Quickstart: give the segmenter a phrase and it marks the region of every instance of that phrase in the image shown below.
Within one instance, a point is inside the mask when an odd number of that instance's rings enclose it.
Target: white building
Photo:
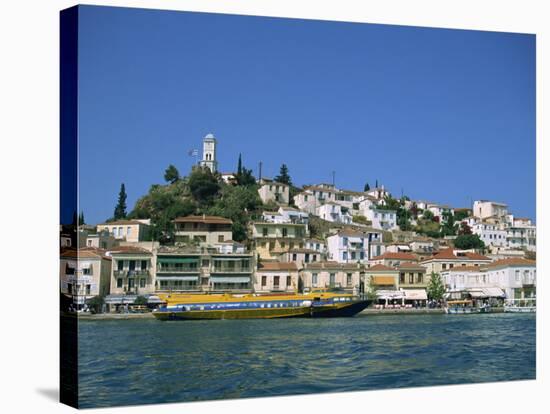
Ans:
[[[291,207],[286,206],[282,206],[276,211],[263,211],[262,216],[263,220],[267,222],[279,223],[308,224],[309,220],[309,214]]]
[[[483,242],[484,242],[486,246],[490,246],[503,247],[507,245],[507,232],[501,225],[487,222],[483,221],[479,221],[472,226],[471,225],[472,233],[478,235]]]
[[[456,267],[442,272],[441,274],[448,291],[466,291],[472,294],[473,297],[499,297],[499,292],[503,292],[507,299],[520,299],[536,296],[536,262],[526,259],[513,258],[500,260],[481,267]]]
[[[397,230],[398,228],[397,223],[396,210],[388,210],[380,209],[375,207],[371,207],[370,209],[366,210],[366,218],[371,221],[372,228],[388,231]]]
[[[476,200],[473,204],[473,216],[479,218],[484,219],[490,217],[495,217],[504,218],[508,214],[507,205],[503,203],[496,202],[484,200]]]
[[[203,157],[199,164],[203,167],[206,167],[210,169],[212,173],[216,173],[217,171],[216,146],[217,142],[213,134],[209,133],[204,137],[203,142]]]
[[[383,185],[382,186],[375,188],[371,189],[367,191],[367,195],[373,197],[377,200],[382,200],[385,198],[390,196],[391,194],[385,189]]]
[[[353,230],[340,230],[338,233],[327,237],[328,259],[340,263],[346,263],[363,262],[368,260],[369,243],[367,234],[366,233]]]
[[[317,208],[316,214],[321,218],[328,221],[333,222],[347,224],[352,224],[352,216],[347,208],[333,202],[329,202],[322,205]]]
[[[290,189],[288,185],[270,180],[271,179],[262,178],[260,181],[260,187],[258,190],[259,195],[263,203],[274,202],[281,205],[288,205],[290,197]]]
[[[454,212],[453,209],[448,206],[435,203],[430,203],[426,205],[426,210],[430,211],[433,215],[435,217],[439,218],[440,222],[443,222],[445,218],[443,213],[449,213],[454,216]]]

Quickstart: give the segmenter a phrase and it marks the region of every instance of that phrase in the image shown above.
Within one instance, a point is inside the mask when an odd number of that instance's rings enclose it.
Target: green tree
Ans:
[[[281,183],[286,184],[290,186],[292,185],[292,181],[290,175],[289,177],[288,168],[286,164],[282,164],[280,168],[280,170],[279,175],[274,178],[274,181]]]
[[[237,186],[224,186],[219,197],[216,200],[213,206],[208,210],[208,214],[219,216],[231,219],[233,223],[232,229],[233,233],[233,239],[237,241],[244,241],[247,237],[247,225],[250,220],[259,216],[262,205],[261,200],[255,187]]]
[[[136,299],[135,299],[133,304],[136,305],[147,305],[148,303],[148,301],[146,297],[140,295],[139,297],[138,295]]]
[[[465,209],[461,210],[455,211],[455,216],[454,214],[455,221],[461,221],[468,217],[469,215],[469,210]]]
[[[465,249],[463,250],[474,249],[484,249],[485,245],[483,241],[478,237],[480,236],[473,234],[462,234],[457,236],[454,242],[454,246],[459,249]]]
[[[376,178],[375,184],[375,188],[376,188],[380,187],[378,185],[378,181]]]
[[[469,225],[465,222],[461,222],[460,225],[458,232],[459,235],[468,235],[472,234],[472,231]]]
[[[220,190],[220,184],[217,177],[206,167],[194,167],[188,178],[188,184],[190,192],[195,201],[198,203],[199,207],[206,207],[210,206]]]
[[[453,214],[448,210],[444,210],[442,214],[443,219],[442,222],[441,230],[442,236],[454,235],[456,234],[457,226],[455,226],[455,222]]]
[[[165,186],[157,185],[152,185],[148,193],[137,201],[133,210],[127,218],[138,219],[151,218],[151,225],[149,234],[144,238],[165,243],[169,243],[173,242],[174,225],[173,221],[176,217],[190,215],[196,213],[197,205],[192,198],[187,185],[182,179],[174,184]]]
[[[439,274],[439,273],[432,272],[431,275],[430,280],[427,287],[427,294],[430,299],[437,300],[441,300],[445,292],[445,287]]]
[[[422,215],[423,219],[428,221],[432,221],[434,220],[434,216],[432,212],[429,210],[424,210]]]
[[[101,295],[97,295],[87,300],[87,304],[90,308],[92,313],[101,313],[103,309],[103,306],[105,303],[104,297]]]
[[[242,157],[240,153],[239,154],[237,170],[237,176],[241,175],[242,173]]]
[[[83,225],[87,223],[85,223],[84,214],[82,210],[78,218],[78,223],[79,225]]]
[[[370,275],[368,282],[366,286],[366,291],[365,293],[368,300],[373,301],[377,300],[377,295],[378,287],[374,282],[374,277]]]
[[[127,213],[126,212],[126,201],[127,197],[124,183],[122,183],[120,188],[117,205],[116,206],[114,212],[114,219],[117,220],[125,218]]]
[[[235,178],[237,185],[242,186],[251,186],[256,184],[256,180],[253,175],[252,169],[247,169],[243,164],[241,154],[239,154],[237,173],[235,174]]]
[[[368,192],[370,190],[370,186],[368,182],[364,185],[364,192]]]
[[[180,179],[179,171],[177,169],[174,165],[170,164],[166,170],[165,171],[164,177],[165,181],[172,184],[176,182]]]

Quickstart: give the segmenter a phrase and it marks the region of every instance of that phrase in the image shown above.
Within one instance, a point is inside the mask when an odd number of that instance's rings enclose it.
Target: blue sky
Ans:
[[[337,187],[360,190],[367,181],[373,187],[376,180],[398,196],[403,192],[412,198],[439,202],[458,207],[470,206],[470,199],[490,199],[507,203],[513,214],[535,218],[535,35],[349,23],[85,6],[80,9],[79,48],[79,111],[80,207],[89,223],[98,223],[112,216],[121,182],[126,184],[129,208],[156,183],[163,183],[164,169],[172,163],[185,175],[194,161],[187,151],[201,147],[202,137],[211,131],[217,137],[220,170],[235,171],[239,152],[245,165],[256,173],[259,161],[263,161],[263,176],[276,176],[282,163],[287,163],[293,181],[299,185],[330,181],[335,170]]]

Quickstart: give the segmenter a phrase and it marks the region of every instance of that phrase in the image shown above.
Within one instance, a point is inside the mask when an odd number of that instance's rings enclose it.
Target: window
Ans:
[[[146,270],[147,268],[147,262],[146,260],[142,260],[141,263],[141,270]]]
[[[264,287],[267,285],[267,278],[266,276],[262,276],[261,282],[261,286]]]
[[[352,273],[348,273],[347,276],[346,284],[347,286],[351,286],[352,284]]]
[[[123,234],[123,227],[119,227],[118,230],[118,234],[121,238]]]
[[[91,275],[92,273],[92,268],[90,267],[86,268],[83,268],[82,271],[83,275]]]
[[[69,294],[72,294],[72,289],[73,285],[70,283],[67,284],[67,289]]]
[[[269,243],[269,250],[273,250],[275,247],[275,243],[276,242],[272,241],[270,242]]]
[[[351,259],[354,260],[356,259],[356,252],[352,251],[354,252],[351,252]]]
[[[292,261],[297,261],[297,255],[295,252],[292,256]]]
[[[274,283],[274,288],[278,288],[279,286],[280,280],[280,276],[274,276],[274,280],[273,285]]]
[[[142,278],[141,278],[139,282],[139,287],[141,288],[145,288],[146,283],[146,279]]]
[[[92,246],[93,241],[91,240],[87,240],[87,246],[90,246],[88,247]]]
[[[422,273],[418,273],[417,276],[417,283],[423,283],[423,275]]]
[[[342,254],[342,258],[343,260],[347,260],[347,252],[343,252]]]
[[[515,272],[515,281],[518,282],[520,281],[520,272],[521,271],[517,270]]]
[[[414,273],[409,273],[409,284],[413,284],[414,282]]]
[[[118,271],[122,271],[124,267],[124,261],[122,260],[118,260],[117,263],[117,267]]]
[[[450,269],[454,267],[454,264],[450,264],[449,267]]]
[[[126,233],[128,237],[131,233],[131,227],[127,227],[127,232]]]
[[[283,228],[282,231],[283,238],[284,237],[288,237],[288,230],[287,228]]]
[[[91,293],[91,286],[92,285],[88,284],[86,286],[86,295],[90,295]]]
[[[330,286],[334,286],[335,284],[335,275],[334,273],[330,273],[329,278],[329,280]]]
[[[267,227],[263,227],[262,229],[262,233],[263,237],[267,237],[268,235],[268,229]]]
[[[447,267],[447,264],[445,263],[442,264],[442,268],[444,271]]]
[[[313,287],[317,287],[318,281],[318,275],[317,273],[313,273],[312,276],[312,285]]]
[[[292,285],[292,280],[291,276],[287,276],[286,279],[286,285],[287,287],[291,287]]]
[[[129,263],[129,269],[130,271],[134,271],[136,268],[136,261],[134,260],[130,260]]]
[[[399,278],[400,283],[405,283],[405,274],[406,273],[402,272],[400,274],[400,280]]]
[[[117,288],[122,288],[123,284],[123,280],[122,278],[118,278],[117,281]]]
[[[281,248],[285,248],[286,246],[286,242],[282,242],[280,243],[281,247]]]
[[[224,235],[218,235],[218,242],[223,242],[224,240]]]
[[[128,289],[131,289],[135,287],[135,280],[133,278],[129,278],[131,279],[128,279]]]
[[[312,257],[312,262],[316,262],[317,260],[317,256],[315,253]]]

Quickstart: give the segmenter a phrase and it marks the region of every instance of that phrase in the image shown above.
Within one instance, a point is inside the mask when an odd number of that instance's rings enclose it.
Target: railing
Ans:
[[[200,273],[200,269],[197,267],[182,267],[165,266],[157,268],[157,273]]]
[[[131,277],[136,276],[150,276],[150,273],[148,269],[143,269],[145,270],[115,270],[114,273],[115,276]]]
[[[232,268],[226,267],[220,267],[214,266],[210,271],[210,273],[252,273],[252,268],[250,267],[236,267]]]

